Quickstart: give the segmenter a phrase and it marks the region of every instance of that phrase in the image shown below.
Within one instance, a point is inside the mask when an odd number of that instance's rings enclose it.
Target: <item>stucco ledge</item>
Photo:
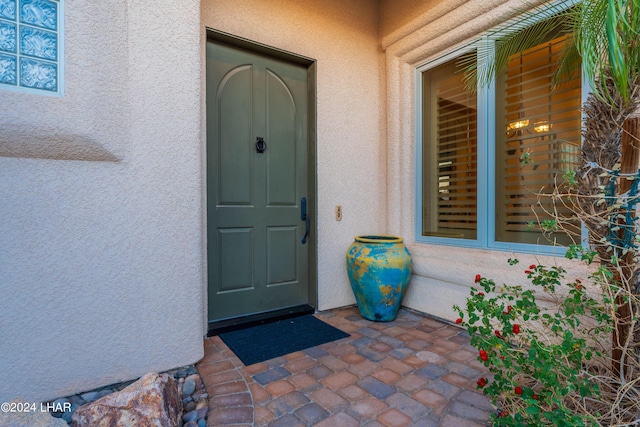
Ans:
[[[463,305],[472,286],[477,286],[474,282],[476,274],[494,280],[496,284],[520,285],[526,288],[533,288],[524,271],[530,264],[561,267],[566,270],[565,282],[578,278],[586,282],[592,269],[581,261],[571,260],[564,257],[469,248],[413,243],[408,246],[413,258],[413,275],[403,304],[408,307],[452,322],[458,315],[451,309],[454,304]],[[537,297],[543,302],[551,302],[550,298],[541,292]],[[508,258],[517,258],[520,262],[516,265],[509,265]]]

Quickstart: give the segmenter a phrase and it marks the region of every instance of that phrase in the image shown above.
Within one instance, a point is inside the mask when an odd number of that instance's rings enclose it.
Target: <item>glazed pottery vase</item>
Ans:
[[[378,235],[370,235],[368,236],[356,236],[346,255],[348,276],[361,314],[364,318],[374,321],[393,321],[396,317],[411,276],[412,259],[401,237]]]

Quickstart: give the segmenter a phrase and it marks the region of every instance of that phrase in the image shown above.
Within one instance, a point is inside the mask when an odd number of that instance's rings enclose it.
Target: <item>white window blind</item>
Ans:
[[[461,74],[457,71],[455,61],[451,61],[423,73],[423,112],[424,116],[423,139],[425,143],[423,153],[423,175],[426,179],[423,188],[423,236],[473,239],[477,238],[477,104],[476,95],[465,90]]]
[[[564,172],[577,169],[580,151],[581,119],[581,76],[563,81],[554,87],[553,80],[556,67],[565,45],[565,37],[558,37],[511,57],[506,71],[498,78],[496,102],[496,241],[543,244],[551,244],[529,225],[553,217],[547,212],[556,212],[559,216],[568,218],[572,216],[569,209],[558,204],[554,205],[550,197],[538,197],[538,193],[550,194],[557,186],[562,185]],[[555,233],[552,237],[559,245],[572,243],[564,233]]]

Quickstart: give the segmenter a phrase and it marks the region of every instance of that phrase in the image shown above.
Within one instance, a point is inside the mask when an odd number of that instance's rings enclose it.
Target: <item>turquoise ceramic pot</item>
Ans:
[[[347,252],[347,268],[350,281],[360,312],[364,318],[374,321],[393,321],[396,317],[411,276],[412,259],[401,238],[394,236],[357,236]]]

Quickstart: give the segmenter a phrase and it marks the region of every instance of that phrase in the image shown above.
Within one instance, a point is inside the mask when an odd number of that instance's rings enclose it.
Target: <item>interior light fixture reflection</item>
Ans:
[[[522,119],[512,122],[511,121],[508,125],[508,129],[511,130],[516,130],[524,128],[528,126],[529,124],[529,120],[527,119]]]
[[[539,133],[545,132],[549,132],[551,129],[552,125],[553,124],[548,121],[544,120],[545,121],[539,121],[534,123],[534,130]]]

